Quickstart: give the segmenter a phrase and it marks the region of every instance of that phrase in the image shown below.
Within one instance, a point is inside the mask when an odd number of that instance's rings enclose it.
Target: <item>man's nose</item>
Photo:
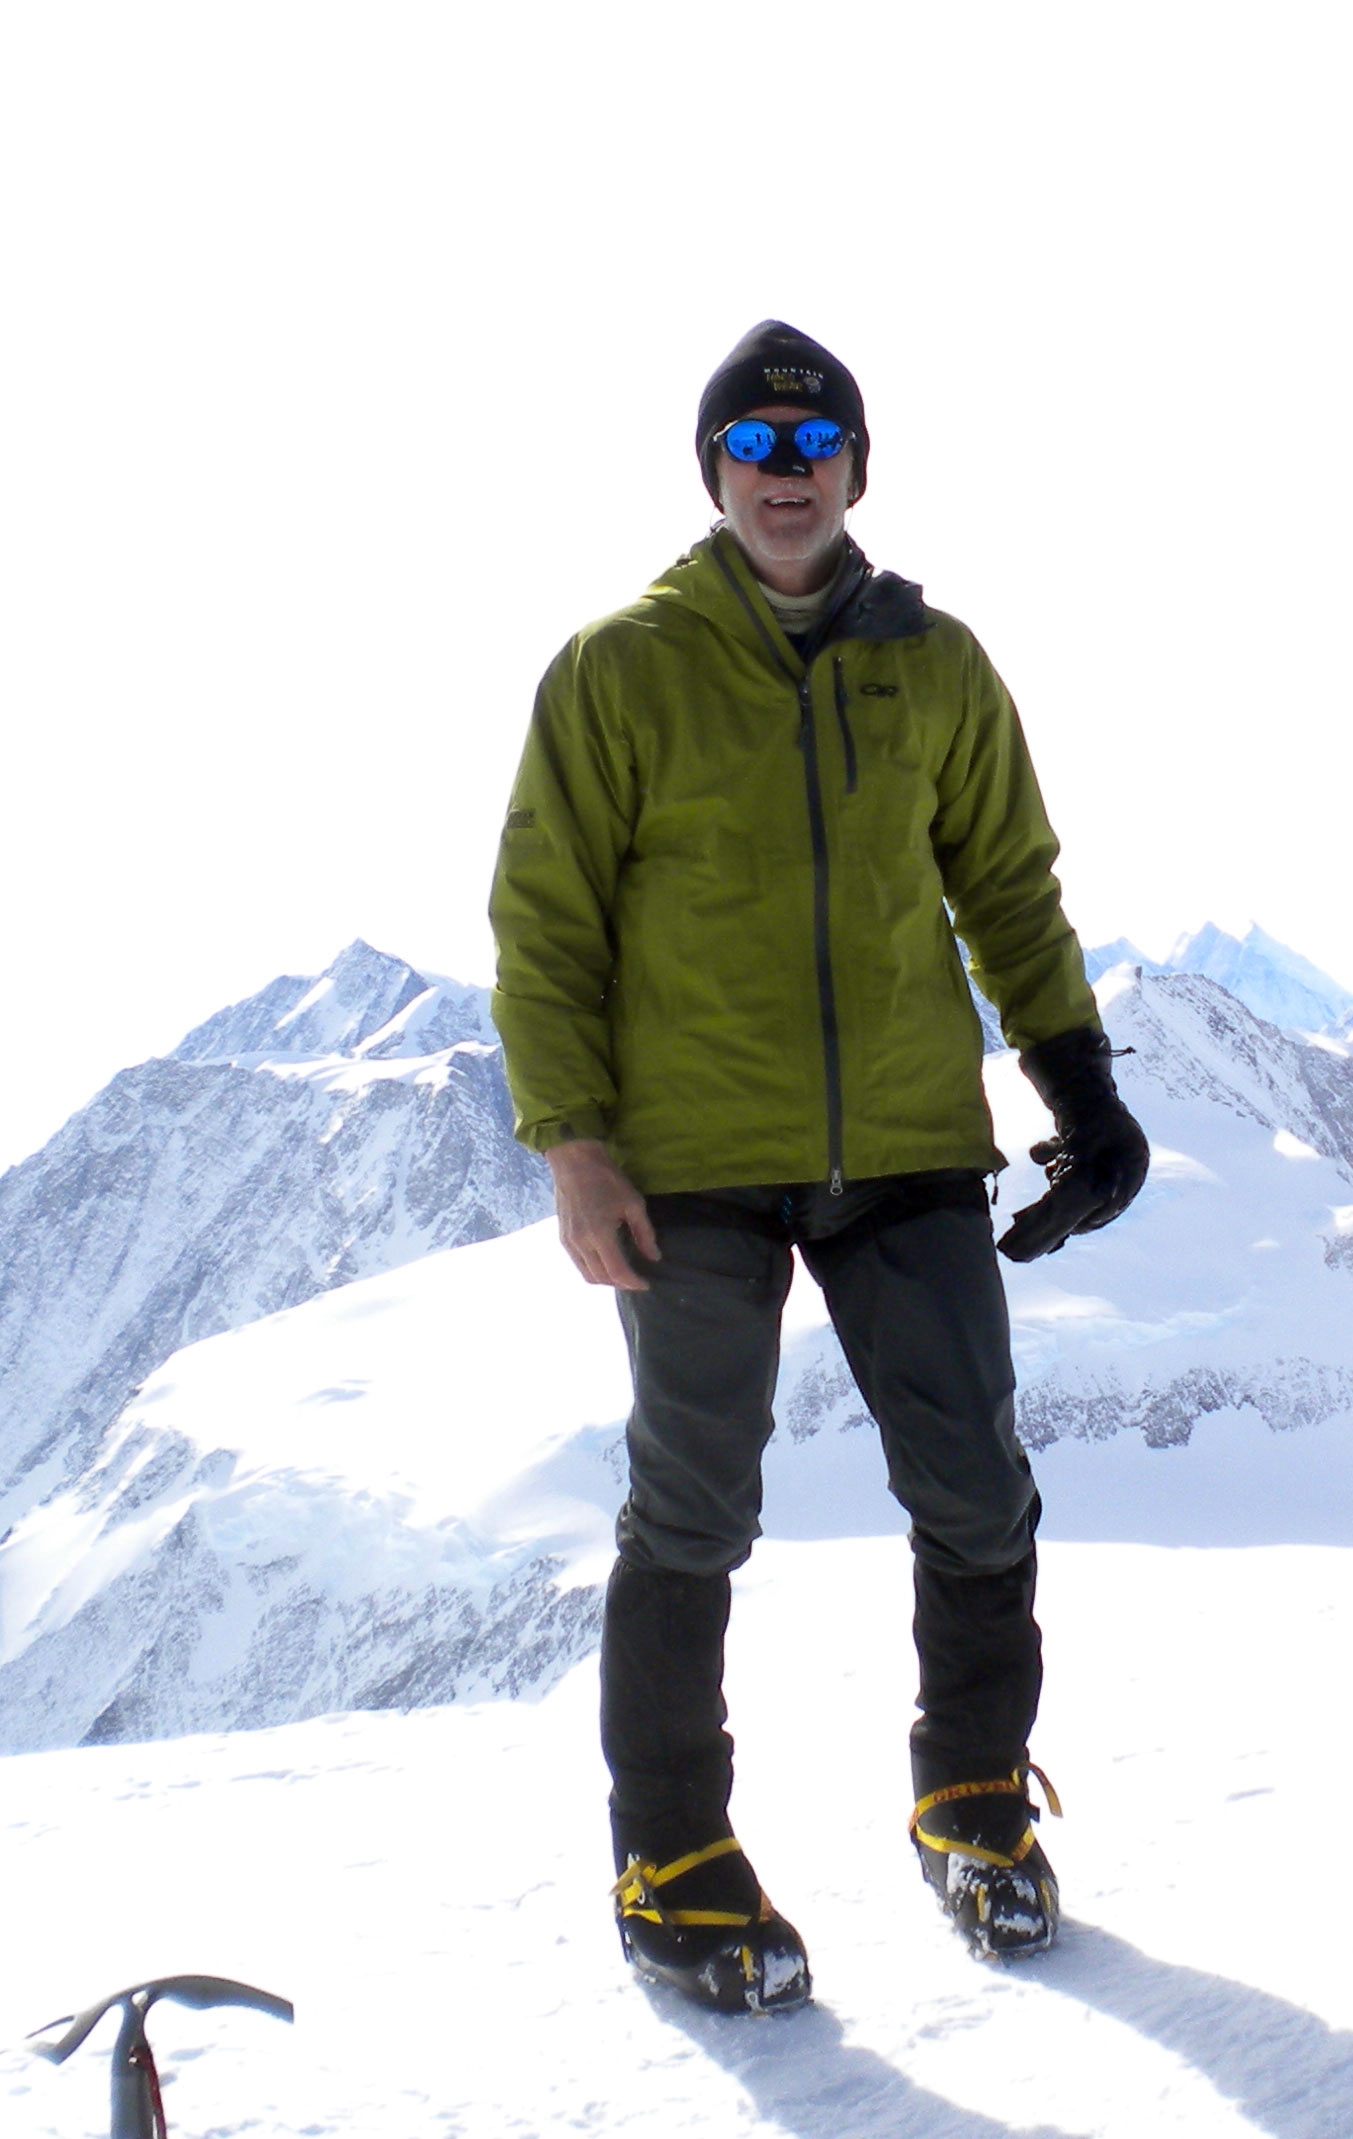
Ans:
[[[763,472],[775,475],[789,475],[813,477],[813,465],[802,456],[792,441],[778,442],[772,451],[760,465]]]

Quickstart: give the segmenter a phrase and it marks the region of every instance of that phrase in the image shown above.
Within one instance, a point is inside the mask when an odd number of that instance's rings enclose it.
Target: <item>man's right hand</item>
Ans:
[[[579,1139],[552,1146],[545,1155],[553,1176],[561,1242],[587,1282],[629,1290],[649,1289],[647,1280],[631,1265],[622,1243],[621,1228],[626,1227],[640,1256],[651,1263],[662,1259],[642,1195],[612,1162],[602,1141]]]

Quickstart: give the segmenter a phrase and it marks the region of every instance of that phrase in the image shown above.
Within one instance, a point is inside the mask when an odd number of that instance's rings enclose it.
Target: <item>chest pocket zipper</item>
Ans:
[[[845,793],[854,794],[857,788],[857,761],[854,740],[847,713],[848,698],[845,685],[843,662],[839,655],[833,658],[833,678],[834,700],[842,741],[846,774]]]

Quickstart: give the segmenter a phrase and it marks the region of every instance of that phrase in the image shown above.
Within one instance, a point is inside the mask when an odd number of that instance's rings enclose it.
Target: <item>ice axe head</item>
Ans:
[[[157,2073],[145,2030],[145,2020],[151,2006],[162,1997],[198,2010],[231,2005],[248,2007],[291,2023],[295,2011],[290,2001],[234,1980],[202,1975],[183,1975],[157,1979],[118,1991],[75,2016],[63,2016],[28,2037],[36,2053],[59,2065],[81,2045],[108,2010],[119,2006],[123,2015],[111,2062],[111,2139],[166,2139],[167,2129]],[[61,2026],[67,2031],[55,2042],[39,2042],[35,2038]]]

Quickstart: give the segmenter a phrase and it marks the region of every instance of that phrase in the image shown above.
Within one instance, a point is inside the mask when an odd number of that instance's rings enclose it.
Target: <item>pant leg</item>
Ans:
[[[761,1456],[772,1427],[771,1402],[778,1364],[780,1316],[792,1269],[785,1244],[732,1225],[666,1225],[657,1223],[662,1261],[643,1265],[651,1290],[617,1297],[634,1376],[634,1406],[629,1424],[630,1490],[617,1522],[618,1559],[608,1586],[601,1644],[602,1747],[612,1777],[611,1812],[617,1870],[632,1849],[663,1862],[727,1833],[733,1750],[722,1693],[723,1644],[729,1609],[729,1570],[746,1560],[759,1530]]]
[[[819,1280],[849,1364],[881,1431],[891,1490],[912,1516],[916,1587],[915,1633],[921,1669],[920,1718],[912,1732],[914,1761],[928,1788],[983,1772],[1005,1773],[1025,1758],[1041,1686],[1041,1643],[1033,1611],[1038,1503],[1027,1459],[1014,1434],[1014,1383],[1005,1300],[987,1214],[970,1209],[939,1209],[864,1234],[802,1243],[802,1253]]]
[[[944,1572],[918,1556],[915,1561],[914,1637],[920,1666],[919,1717],[911,1731],[912,1766],[918,1798],[954,1782],[1007,1776],[1026,1760],[1042,1684],[1041,1637],[1033,1612],[1037,1570],[1032,1535],[1039,1508],[1036,1496],[1029,1515],[1029,1546],[1022,1558],[1002,1572],[963,1575]]]
[[[662,1261],[642,1266],[651,1289],[616,1295],[631,1361],[635,1397],[627,1431],[631,1487],[616,1524],[620,1555],[637,1566],[720,1576],[745,1562],[760,1531],[761,1459],[773,1425],[771,1406],[778,1367],[780,1319],[792,1272],[791,1252],[783,1242],[735,1225],[657,1225]]]
[[[601,1739],[613,1786],[610,1799],[616,1868],[622,1870],[630,1850],[664,1863],[728,1832],[727,1809],[732,1784],[733,1739],[723,1727],[727,1713],[722,1694],[724,1639],[730,1604],[728,1575],[702,1575],[639,1567],[617,1558],[607,1589],[601,1658]]]

